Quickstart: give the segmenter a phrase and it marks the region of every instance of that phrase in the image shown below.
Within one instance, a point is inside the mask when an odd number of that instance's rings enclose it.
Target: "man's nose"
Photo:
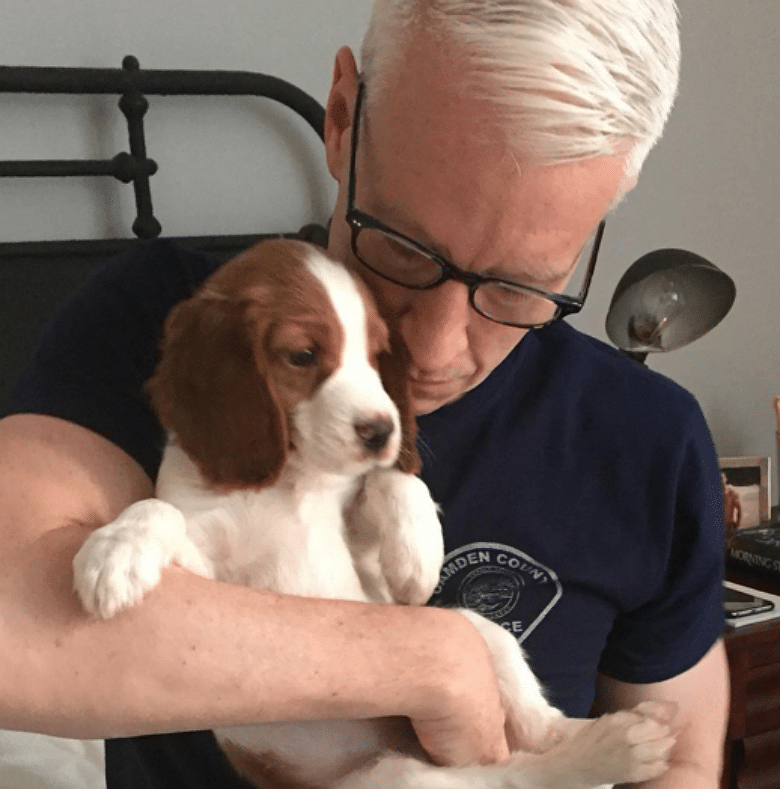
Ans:
[[[468,348],[467,329],[475,314],[469,303],[469,290],[464,284],[453,281],[448,281],[428,290],[414,291],[410,307],[401,318],[400,329],[415,367],[422,372],[433,372],[444,370]]]

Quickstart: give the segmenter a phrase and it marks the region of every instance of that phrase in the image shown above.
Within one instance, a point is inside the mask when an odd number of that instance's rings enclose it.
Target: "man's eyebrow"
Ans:
[[[526,284],[539,287],[546,290],[545,286],[554,284],[570,276],[580,261],[579,254],[565,269],[557,270],[553,270],[549,268],[538,270],[523,279],[522,284]],[[515,277],[508,277],[511,279],[518,279]]]
[[[463,268],[454,259],[447,245],[432,238],[424,228],[415,221],[407,218],[403,212],[377,198],[375,212],[388,227],[435,253],[459,268]],[[565,268],[560,270],[553,270],[543,264],[533,265],[529,258],[519,259],[513,263],[523,265],[526,269],[523,273],[508,270],[504,267],[493,266],[479,273],[484,276],[495,277],[519,284],[544,289],[546,285],[554,284],[569,276],[579,263],[582,249]],[[529,271],[529,266],[534,271]]]
[[[391,229],[408,237],[413,241],[436,253],[450,261],[452,260],[452,255],[447,245],[438,241],[429,235],[427,231],[413,220],[407,219],[401,211],[377,200],[377,216]]]

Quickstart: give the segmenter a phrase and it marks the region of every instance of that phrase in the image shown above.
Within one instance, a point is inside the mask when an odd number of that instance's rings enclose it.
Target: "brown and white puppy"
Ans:
[[[148,385],[154,408],[168,435],[154,499],[138,501],[87,539],[74,560],[75,587],[87,612],[106,618],[137,604],[159,582],[161,570],[172,562],[209,578],[292,594],[378,602],[424,604],[437,584],[444,546],[435,505],[417,473],[414,419],[407,406],[403,349],[391,349],[388,331],[366,286],[345,268],[303,242],[277,240],[261,243],[224,265],[168,316],[160,364]],[[645,780],[663,772],[673,740],[659,707],[651,705],[590,722],[570,721],[547,703],[514,638],[496,624],[465,610],[490,647],[519,749],[505,765],[443,768],[428,763],[408,724],[400,719],[262,724],[216,731],[216,735],[237,770],[259,786],[331,789],[583,789],[605,783]]]

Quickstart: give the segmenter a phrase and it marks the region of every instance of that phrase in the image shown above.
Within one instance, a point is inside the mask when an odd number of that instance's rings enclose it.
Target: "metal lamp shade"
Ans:
[[[735,300],[736,288],[732,279],[707,260],[689,251],[677,249],[661,249],[646,254],[629,267],[617,285],[606,319],[606,331],[612,342],[624,352],[641,354],[674,350],[695,341],[713,328],[725,317]],[[666,311],[666,318],[655,322],[654,332],[646,327],[654,323],[647,316],[649,305],[660,312]]]

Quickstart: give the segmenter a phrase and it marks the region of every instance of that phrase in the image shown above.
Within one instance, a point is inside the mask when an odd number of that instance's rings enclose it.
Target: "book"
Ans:
[[[730,533],[727,538],[727,551],[726,558],[728,563],[735,567],[757,571],[780,578],[780,522],[774,521],[757,527],[738,529]]]
[[[724,606],[727,627],[732,629],[780,618],[780,596],[730,582],[724,580]]]

